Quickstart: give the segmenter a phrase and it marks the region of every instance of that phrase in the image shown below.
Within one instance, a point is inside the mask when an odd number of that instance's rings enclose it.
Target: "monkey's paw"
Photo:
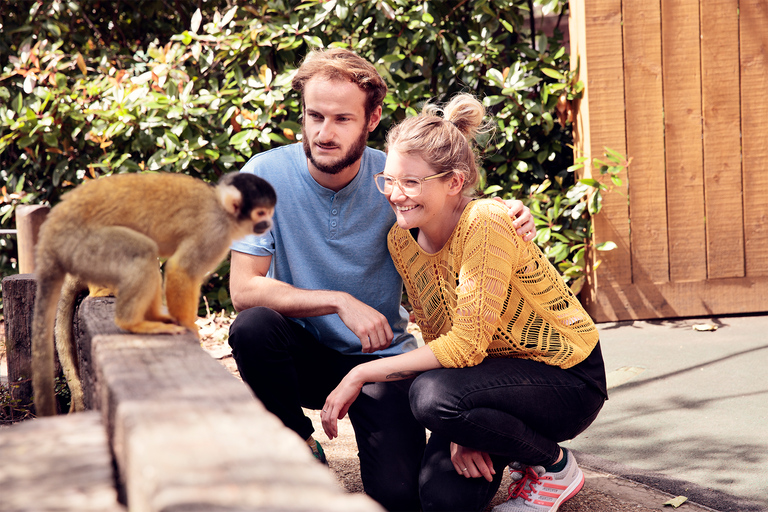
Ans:
[[[134,325],[128,326],[122,326],[118,324],[118,327],[127,331],[139,334],[181,334],[189,331],[187,328],[174,324],[159,322],[145,321]]]

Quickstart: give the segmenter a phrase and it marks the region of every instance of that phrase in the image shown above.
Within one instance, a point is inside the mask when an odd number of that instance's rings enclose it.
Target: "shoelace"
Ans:
[[[541,483],[539,475],[531,467],[527,467],[521,479],[516,484],[515,489],[510,489],[514,483],[510,485],[509,494],[509,499],[513,499],[520,497],[527,501],[532,501],[530,495],[534,490],[534,486]]]

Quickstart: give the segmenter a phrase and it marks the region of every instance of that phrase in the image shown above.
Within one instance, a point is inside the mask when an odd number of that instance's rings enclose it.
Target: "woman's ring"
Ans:
[[[320,411],[323,413],[324,413],[328,412],[325,410]]]
[[[467,468],[463,468],[462,472],[467,471]]]

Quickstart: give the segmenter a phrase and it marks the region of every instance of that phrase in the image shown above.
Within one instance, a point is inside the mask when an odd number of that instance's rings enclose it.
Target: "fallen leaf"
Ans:
[[[711,324],[693,324],[693,329],[697,331],[715,331],[718,329],[717,325]]]
[[[676,508],[680,507],[683,503],[687,501],[687,497],[683,496],[677,496],[677,497],[670,500],[664,503],[664,506],[671,506],[675,508]]]

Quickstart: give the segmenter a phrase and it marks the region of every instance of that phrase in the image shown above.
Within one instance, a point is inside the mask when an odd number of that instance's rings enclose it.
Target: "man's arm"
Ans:
[[[363,353],[369,353],[388,348],[392,341],[393,334],[386,317],[374,309],[345,292],[326,290],[304,290],[266,276],[271,262],[271,256],[256,256],[232,250],[230,274],[230,292],[234,308],[238,311],[258,306],[267,307],[289,317],[311,317],[329,314],[337,314],[349,329],[360,339]]]

